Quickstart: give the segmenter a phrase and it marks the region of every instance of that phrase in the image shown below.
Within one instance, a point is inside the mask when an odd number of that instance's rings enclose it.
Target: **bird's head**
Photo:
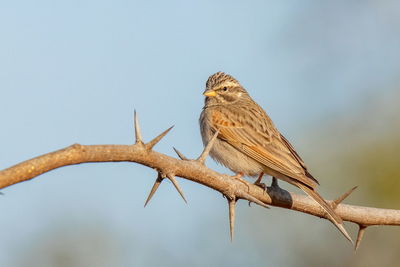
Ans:
[[[246,99],[249,97],[246,91],[235,78],[223,72],[217,72],[209,77],[206,83],[206,88],[203,94],[206,98],[205,100],[206,106],[220,104],[232,104],[242,99]]]

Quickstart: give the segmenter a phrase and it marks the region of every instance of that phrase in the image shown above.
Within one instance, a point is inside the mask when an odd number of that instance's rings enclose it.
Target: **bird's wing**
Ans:
[[[281,134],[280,133],[280,137],[283,143],[285,144],[292,154],[296,159],[300,165],[301,165],[304,170],[306,176],[313,180],[313,181],[319,185],[319,182],[309,173],[307,168],[303,160],[302,159],[295,150],[294,148],[286,138]]]
[[[233,112],[229,112],[229,120],[227,114],[222,110],[212,112],[212,123],[215,130],[219,130],[219,138],[227,142],[237,149],[251,158],[271,169],[293,180],[290,182],[300,188],[318,203],[327,213],[329,218],[348,240],[352,242],[352,240],[345,229],[341,218],[334,210],[315,190],[317,183],[315,179],[307,175],[308,172],[302,160],[290,144],[276,129],[267,115],[260,112],[257,114],[252,112],[258,120],[248,120],[250,114],[243,114],[249,110],[241,110],[242,120],[239,119],[238,113]],[[242,118],[247,115],[247,120]]]
[[[247,120],[241,120],[232,117],[234,113],[229,114],[230,118],[228,119],[227,114],[221,111],[214,111],[212,115],[212,123],[215,130],[219,129],[219,138],[227,142],[246,155],[269,168],[315,189],[316,183],[314,178],[307,177],[300,158],[297,154],[294,154],[288,146],[288,142],[283,141],[279,133],[272,124],[267,127],[263,127],[258,123],[266,122],[270,122],[270,118],[261,118],[260,121],[254,121],[251,123]],[[265,113],[263,116],[267,116]]]

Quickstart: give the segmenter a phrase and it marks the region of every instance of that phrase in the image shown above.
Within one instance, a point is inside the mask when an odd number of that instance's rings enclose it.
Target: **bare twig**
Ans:
[[[159,170],[169,170],[177,176],[183,178],[202,184],[224,194],[230,188],[235,188],[236,191],[246,192],[263,203],[269,205],[287,208],[319,217],[325,217],[325,214],[318,204],[307,196],[291,193],[282,189],[276,190],[271,187],[267,187],[267,191],[255,185],[249,183],[248,187],[242,183],[228,175],[218,173],[195,161],[187,161],[181,160],[153,151],[146,151],[136,145],[85,145],[74,144],[66,148],[37,157],[23,162],[6,169],[0,171],[0,189],[25,181],[29,180],[42,174],[60,167],[84,163],[95,162],[135,162]],[[339,204],[336,209],[337,214],[344,220],[358,224],[369,225],[400,225],[400,210],[385,209]]]
[[[272,205],[297,211],[320,217],[326,218],[326,214],[316,202],[304,195],[300,195],[288,192],[276,186],[267,187],[266,191],[260,187],[211,170],[204,165],[204,160],[211,148],[212,143],[206,148],[197,160],[189,160],[175,149],[182,161],[150,149],[167,133],[169,129],[145,145],[143,144],[136,112],[135,115],[135,127],[136,143],[132,145],[85,145],[75,144],[60,150],[53,152],[28,160],[6,169],[0,171],[0,189],[31,179],[47,172],[63,166],[93,162],[134,162],[155,169],[159,174],[147,199],[145,205],[149,202],[164,177],[169,178],[185,201],[182,191],[176,182],[175,176],[181,177],[206,186],[220,192],[230,200],[244,199],[265,207]],[[335,210],[342,219],[360,225],[360,229],[357,240],[356,247],[358,247],[367,226],[376,225],[400,225],[400,210],[382,209],[342,204],[341,203],[354,189],[348,192],[334,201]],[[232,239],[234,231],[234,210],[230,202],[230,222]]]

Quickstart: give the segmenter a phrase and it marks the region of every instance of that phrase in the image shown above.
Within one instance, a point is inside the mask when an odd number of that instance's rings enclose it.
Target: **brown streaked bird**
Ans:
[[[210,152],[211,157],[218,162],[240,175],[253,176],[259,176],[255,184],[259,184],[264,173],[285,181],[301,189],[318,203],[327,213],[329,218],[348,240],[353,242],[345,229],[341,218],[325,200],[316,192],[316,188],[319,183],[308,171],[303,161],[289,142],[276,128],[267,114],[251,97],[235,78],[222,72],[217,72],[208,78],[205,91],[205,105],[200,116],[200,123],[201,133],[204,145],[208,143],[216,131],[219,130],[217,138]]]

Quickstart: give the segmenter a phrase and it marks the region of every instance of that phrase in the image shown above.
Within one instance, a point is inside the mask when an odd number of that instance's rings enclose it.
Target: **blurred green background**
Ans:
[[[359,205],[400,209],[399,155],[400,113],[400,4],[396,1],[192,1],[21,1],[0,2],[0,90],[1,94],[0,169],[41,154],[78,142],[84,144],[133,144],[133,109],[138,111],[144,138],[148,140],[171,125],[176,127],[155,149],[173,156],[172,145],[191,157],[197,156],[202,148],[197,120],[203,104],[202,93],[207,76],[217,71],[224,71],[236,77],[259,104],[265,108],[281,131],[294,145],[321,184],[320,193],[330,200],[356,185],[360,186],[346,202]],[[170,183],[163,184],[146,209],[142,206],[157,174],[152,170],[136,164],[108,163],[65,167],[43,175],[39,178],[4,189],[0,201],[0,266],[62,267],[77,266],[323,266],[399,266],[400,227],[370,227],[357,254],[330,222],[277,207],[270,210],[238,203],[235,241],[230,243],[226,202],[219,194],[200,185],[179,179],[189,203],[185,205]],[[207,165],[220,172],[230,172],[209,159]],[[355,238],[356,225],[347,224]]]

